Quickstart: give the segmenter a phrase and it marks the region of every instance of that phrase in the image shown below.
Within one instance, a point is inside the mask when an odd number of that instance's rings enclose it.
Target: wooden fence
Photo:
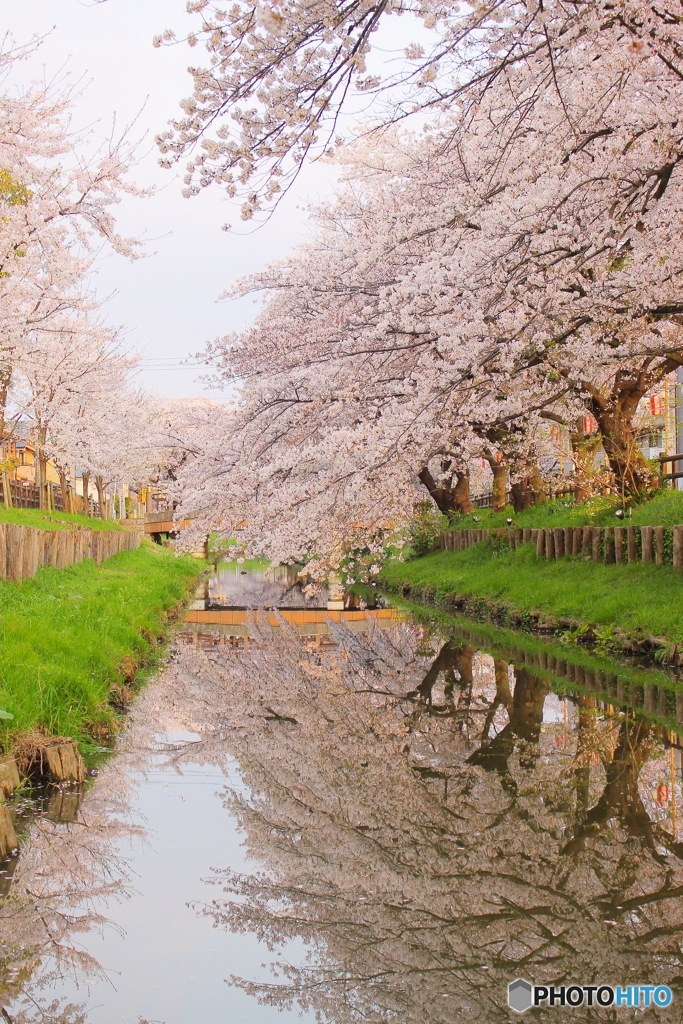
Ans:
[[[138,548],[142,534],[136,532],[96,530],[81,527],[55,531],[0,522],[0,576],[18,581],[32,577],[44,566],[65,567],[91,557],[98,565],[103,561],[122,551]]]
[[[610,564],[621,564],[640,561],[658,564],[671,564],[678,569],[683,569],[683,525],[677,525],[670,529],[663,526],[566,527],[535,529],[469,529],[440,532],[440,550],[463,550],[484,541],[506,544],[514,551],[519,544],[534,544],[537,557],[555,560],[568,554]]]

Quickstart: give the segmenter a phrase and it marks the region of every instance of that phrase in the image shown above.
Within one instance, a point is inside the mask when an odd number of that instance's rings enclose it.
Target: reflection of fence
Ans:
[[[567,527],[536,529],[473,529],[442,531],[440,537],[440,550],[462,550],[489,540],[505,543],[514,551],[519,544],[535,544],[537,557],[544,557],[548,560],[558,559],[566,555],[581,556],[610,564],[619,564],[635,562],[653,562],[658,565],[666,563],[683,570],[683,525],[676,525],[670,530],[663,526]]]
[[[140,534],[121,531],[93,530],[84,528],[66,529],[57,531],[47,530],[7,523],[0,523],[0,576],[18,581],[32,577],[44,566],[64,567],[90,558],[99,564],[104,560],[122,551],[137,548],[140,543]]]

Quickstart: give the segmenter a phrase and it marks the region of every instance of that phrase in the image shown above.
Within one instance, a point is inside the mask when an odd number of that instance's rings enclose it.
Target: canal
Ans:
[[[135,703],[113,753],[87,788],[35,794],[15,801],[22,851],[0,874],[0,1003],[6,1022],[191,1024],[261,1024],[288,1020],[411,1024],[502,1023],[518,1018],[507,1006],[507,985],[519,976],[539,985],[669,985],[675,994],[669,1008],[539,1007],[530,1020],[680,1021],[683,995],[683,874],[681,740],[683,712],[678,679],[654,666],[615,661],[606,654],[412,607],[328,609],[328,595],[308,596],[286,575],[230,566],[197,593],[164,667]]]

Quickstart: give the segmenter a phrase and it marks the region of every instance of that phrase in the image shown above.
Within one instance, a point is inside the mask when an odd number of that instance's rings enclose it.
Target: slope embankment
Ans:
[[[385,566],[379,579],[388,591],[408,595],[413,600],[480,615],[504,625],[531,627],[547,634],[556,631],[570,632],[580,639],[597,641],[608,648],[659,655],[662,660],[678,663],[678,648],[683,649],[683,572],[671,564],[650,561],[614,562],[593,561],[592,552],[551,558],[538,557],[536,540],[517,544],[514,550],[501,538],[493,537],[460,550],[440,550],[406,562],[392,561]]]
[[[76,739],[83,750],[115,730],[116,706],[126,705],[141,671],[153,662],[176,610],[185,602],[205,564],[189,557],[177,557],[167,550],[144,540],[138,548],[123,551],[97,564],[91,557],[66,567],[48,566],[22,582],[0,579],[0,708],[14,717],[0,721],[0,746],[7,754],[29,734],[67,736]]]

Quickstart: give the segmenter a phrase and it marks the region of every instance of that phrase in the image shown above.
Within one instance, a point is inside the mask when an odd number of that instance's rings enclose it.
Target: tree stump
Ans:
[[[0,756],[0,794],[5,796],[10,796],[20,784],[20,777],[18,767],[15,758],[8,755]]]
[[[4,860],[13,854],[18,849],[18,841],[13,822],[8,807],[4,804],[0,804],[0,860]]]
[[[85,777],[85,766],[74,741],[70,740],[62,740],[43,747],[43,755],[52,781],[59,782],[82,782]]]

